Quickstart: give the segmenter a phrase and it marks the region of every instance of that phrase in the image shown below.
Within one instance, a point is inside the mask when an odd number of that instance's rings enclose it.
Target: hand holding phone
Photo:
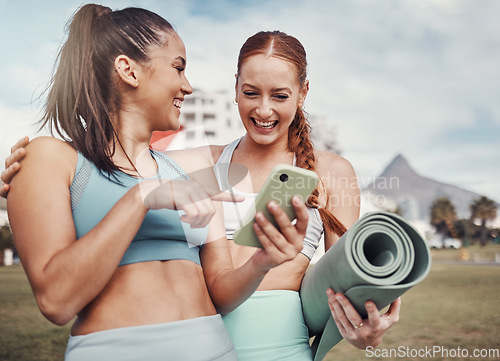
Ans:
[[[253,229],[254,217],[257,212],[261,212],[275,227],[279,229],[275,220],[267,208],[267,204],[271,201],[275,201],[292,221],[295,217],[295,212],[292,203],[292,198],[296,195],[306,201],[316,187],[319,179],[318,175],[312,171],[297,167],[283,164],[279,164],[274,168],[257,196],[255,204],[255,208],[250,210],[245,216],[239,229],[234,232],[234,240],[237,244],[256,247],[263,248],[256,235]]]

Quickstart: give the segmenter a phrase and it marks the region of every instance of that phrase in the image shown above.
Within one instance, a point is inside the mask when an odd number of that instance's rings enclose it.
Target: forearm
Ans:
[[[268,272],[255,262],[255,257],[251,257],[244,265],[236,269],[229,269],[221,270],[211,284],[208,285],[212,300],[219,313],[223,315],[227,314],[231,312],[253,294],[253,293],[259,286],[264,277]]]
[[[280,207],[271,204],[269,208],[280,229],[276,229],[266,218],[259,214],[255,216],[254,230],[263,248],[255,251],[250,259],[240,268],[232,271],[224,267],[217,267],[217,263],[210,268],[215,269],[227,269],[222,271],[214,272],[217,276],[212,284],[207,281],[214,304],[221,314],[225,314],[231,312],[255,291],[269,270],[283,263],[294,259],[303,247],[303,241],[307,227],[308,217],[307,209],[304,204],[294,199],[294,206],[298,220],[294,226],[288,217]],[[227,242],[224,237],[223,244]],[[207,280],[212,279],[206,276]]]

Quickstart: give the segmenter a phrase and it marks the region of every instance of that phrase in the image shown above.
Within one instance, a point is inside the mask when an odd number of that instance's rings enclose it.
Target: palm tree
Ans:
[[[441,233],[444,240],[448,231],[453,232],[453,222],[457,219],[455,207],[447,197],[443,197],[434,200],[431,206],[431,210],[430,223],[436,227],[437,233]]]
[[[474,201],[470,206],[471,214],[471,220],[479,219],[481,221],[480,230],[480,242],[481,246],[486,246],[486,234],[487,230],[486,223],[489,220],[494,220],[497,215],[497,207],[496,203],[492,200],[484,196]]]
[[[475,226],[471,219],[462,218],[454,222],[454,228],[456,233],[455,236],[463,241],[463,245],[464,247],[468,247],[471,242],[471,239],[474,232]]]

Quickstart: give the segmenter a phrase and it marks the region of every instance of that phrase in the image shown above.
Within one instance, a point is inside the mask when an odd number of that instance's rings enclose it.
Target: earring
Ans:
[[[232,105],[237,105],[238,104],[236,100],[237,99],[233,99],[232,103],[234,104]]]

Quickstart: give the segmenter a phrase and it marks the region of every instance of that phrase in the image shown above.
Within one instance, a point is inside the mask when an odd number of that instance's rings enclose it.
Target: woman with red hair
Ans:
[[[248,38],[240,50],[237,66],[235,100],[247,134],[228,145],[211,147],[221,188],[246,197],[242,203],[223,203],[226,233],[230,246],[234,266],[242,264],[253,254],[255,248],[238,245],[232,240],[234,232],[239,225],[238,215],[242,215],[253,203],[266,178],[275,165],[283,163],[314,171],[319,175],[320,183],[308,200],[309,221],[301,252],[292,260],[277,267],[267,274],[255,293],[235,310],[223,318],[233,340],[240,360],[312,360],[312,354],[309,345],[309,335],[302,313],[299,291],[302,279],[322,238],[326,251],[359,218],[359,190],[355,173],[350,163],[339,155],[329,152],[315,150],[310,139],[310,127],[303,109],[308,90],[306,51],[300,42],[294,37],[279,31],[266,32],[262,31]],[[364,321],[345,297],[326,289],[328,295],[333,316],[343,336],[356,347],[363,348],[379,344],[385,331],[397,320],[400,300],[395,301],[390,310],[381,317],[375,305],[369,301],[366,305],[369,318]],[[233,188],[231,180],[236,178],[241,165],[248,170],[248,177]],[[259,234],[259,227],[255,226],[255,232]]]

